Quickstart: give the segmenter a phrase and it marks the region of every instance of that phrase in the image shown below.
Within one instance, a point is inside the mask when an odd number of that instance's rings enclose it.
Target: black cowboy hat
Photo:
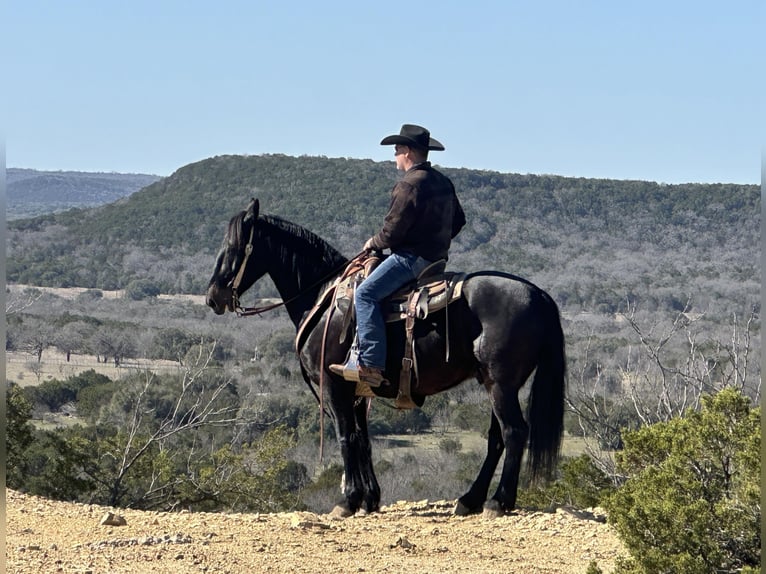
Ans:
[[[381,145],[390,145],[399,144],[428,150],[441,151],[445,149],[443,145],[435,139],[430,136],[430,132],[425,128],[420,126],[409,124],[404,124],[401,129],[399,135],[391,135],[386,137],[381,141]]]

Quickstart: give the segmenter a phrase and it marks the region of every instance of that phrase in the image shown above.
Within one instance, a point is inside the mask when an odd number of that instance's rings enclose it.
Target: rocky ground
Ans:
[[[457,517],[452,514],[453,501],[398,503],[383,508],[380,513],[343,519],[303,512],[272,514],[233,514],[145,512],[52,501],[7,490],[6,495],[6,570],[9,574],[214,573],[330,573],[375,572],[428,574],[433,573],[480,573],[569,574],[584,573],[593,560],[605,572],[610,572],[618,555],[626,552],[612,528],[606,524],[600,511],[582,512],[562,510],[552,513],[524,511],[491,520],[479,516]]]

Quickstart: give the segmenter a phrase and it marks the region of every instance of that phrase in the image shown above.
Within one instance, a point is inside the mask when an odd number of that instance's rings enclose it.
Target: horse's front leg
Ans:
[[[358,445],[361,454],[360,459],[360,474],[363,485],[364,496],[363,507],[366,512],[375,512],[379,510],[381,494],[379,485],[375,475],[372,460],[371,444],[368,431],[368,414],[372,399],[368,398],[357,398],[354,409],[357,432],[359,441]]]
[[[372,468],[371,449],[367,428],[367,402],[362,400],[360,404],[355,404],[354,386],[343,381],[331,384],[331,400],[336,420],[336,430],[344,465],[343,500],[333,509],[332,514],[341,517],[351,516],[361,508],[368,512],[379,510],[380,490]]]

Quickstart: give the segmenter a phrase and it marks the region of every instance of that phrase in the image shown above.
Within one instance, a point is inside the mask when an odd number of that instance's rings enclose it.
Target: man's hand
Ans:
[[[373,238],[369,238],[364,245],[363,250],[368,251],[376,250],[373,244]]]

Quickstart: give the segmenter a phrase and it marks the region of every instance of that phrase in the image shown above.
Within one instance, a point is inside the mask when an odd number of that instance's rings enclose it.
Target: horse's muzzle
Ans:
[[[213,310],[215,314],[220,315],[224,314],[227,309],[231,310],[232,306],[231,301],[231,295],[230,290],[220,290],[216,285],[211,285],[208,290],[206,297],[206,304]],[[225,292],[228,291],[228,297]]]

